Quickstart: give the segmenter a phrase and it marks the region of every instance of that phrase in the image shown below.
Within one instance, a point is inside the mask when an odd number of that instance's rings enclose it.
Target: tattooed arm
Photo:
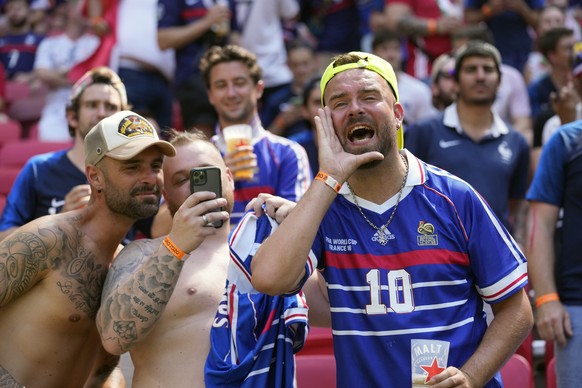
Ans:
[[[21,228],[15,233],[0,242],[0,307],[5,306],[31,289],[50,272],[51,258],[58,254],[57,250],[57,233],[50,229],[30,224]]]
[[[169,253],[163,246],[160,239],[153,240],[138,240],[125,247],[114,260],[106,279],[102,294],[101,306],[97,314],[96,323],[105,349],[110,353],[119,355],[127,351],[136,343],[146,337],[153,328],[161,315],[171,296],[184,263]]]
[[[127,351],[134,345],[145,338],[152,331],[166,307],[175,287],[185,261],[177,259],[162,243],[162,237],[154,240],[137,240],[127,246],[118,254],[108,273],[102,293],[101,306],[97,314],[96,323],[103,345],[108,352],[119,355]],[[189,253],[198,248],[206,238],[218,233],[216,228],[208,227],[201,215],[217,208],[227,206],[226,198],[216,198],[212,192],[199,192],[189,196],[174,215],[171,233],[167,236],[184,252]],[[208,213],[209,222],[221,220],[227,222],[229,214],[225,211]],[[224,234],[227,229],[221,229]]]

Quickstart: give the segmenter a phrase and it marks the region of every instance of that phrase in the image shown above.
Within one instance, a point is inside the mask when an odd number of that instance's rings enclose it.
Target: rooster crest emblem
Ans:
[[[433,235],[435,229],[433,224],[425,222],[426,221],[419,221],[419,225],[417,230],[418,232],[419,233],[425,235]]]

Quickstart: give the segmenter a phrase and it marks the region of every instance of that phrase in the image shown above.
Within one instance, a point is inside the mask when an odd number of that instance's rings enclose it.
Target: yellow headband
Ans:
[[[359,56],[361,59],[356,62],[333,67],[335,62],[330,63],[325,70],[322,76],[320,85],[322,106],[325,106],[324,99],[324,95],[325,89],[329,81],[337,74],[346,70],[355,69],[365,69],[370,70],[378,74],[387,81],[391,88],[397,101],[399,100],[398,96],[397,79],[392,67],[388,62],[377,56],[369,53],[359,52],[354,51],[349,53]],[[403,129],[401,125],[398,131],[397,136],[398,145],[399,149],[402,149],[404,145]]]

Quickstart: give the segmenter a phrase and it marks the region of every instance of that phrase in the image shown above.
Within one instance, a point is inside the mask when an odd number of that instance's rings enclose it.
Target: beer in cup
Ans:
[[[246,145],[252,145],[252,127],[247,124],[240,124],[236,125],[231,125],[222,129],[228,153],[230,153],[238,148],[238,147]],[[249,168],[247,169],[239,170],[233,173],[236,180],[249,180],[253,178],[254,174],[253,168]],[[244,151],[237,155],[237,157],[252,153],[252,151]],[[247,162],[242,163],[236,163],[235,166],[243,165]]]

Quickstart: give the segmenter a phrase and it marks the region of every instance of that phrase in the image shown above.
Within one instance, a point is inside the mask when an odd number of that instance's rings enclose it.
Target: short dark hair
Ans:
[[[199,64],[199,68],[207,88],[210,88],[210,73],[213,67],[221,63],[239,61],[246,65],[250,71],[251,77],[256,85],[262,78],[262,71],[254,54],[245,48],[235,45],[228,45],[223,47],[219,46],[212,46],[205,52]]]
[[[555,51],[557,47],[559,41],[564,37],[573,36],[573,30],[565,27],[555,27],[545,32],[538,38],[537,42],[537,46],[540,51],[544,56],[544,57],[548,58],[548,54]]]
[[[288,53],[296,49],[304,48],[315,54],[316,52],[315,48],[305,40],[300,38],[297,38],[293,40],[286,44],[286,52]]]
[[[379,45],[383,43],[395,41],[401,43],[401,35],[395,31],[383,29],[378,31],[379,32],[374,33],[372,43],[372,49],[375,50]]]
[[[455,70],[453,76],[458,83],[460,74],[460,69],[464,60],[469,57],[475,57],[473,56],[491,58],[494,60],[496,69],[500,78],[501,76],[501,72],[500,68],[501,64],[501,57],[499,51],[491,44],[480,41],[471,41],[464,46],[458,49],[455,53]]]

